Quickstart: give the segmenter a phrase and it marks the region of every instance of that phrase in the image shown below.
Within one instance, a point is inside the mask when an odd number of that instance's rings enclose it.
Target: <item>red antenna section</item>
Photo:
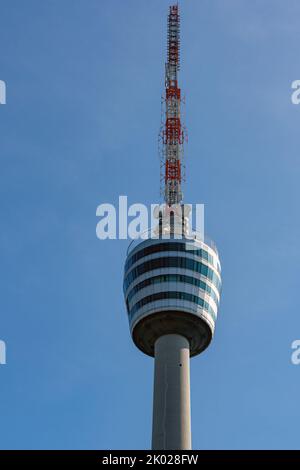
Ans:
[[[166,205],[180,204],[183,198],[181,189],[182,177],[182,168],[183,146],[185,138],[185,129],[182,125],[181,120],[181,91],[178,85],[178,81],[177,77],[180,64],[180,22],[179,9],[178,4],[170,7],[168,18],[168,39],[167,43],[168,49],[165,76],[165,95],[163,99],[164,110],[160,135],[162,145],[161,150],[161,173],[162,191]]]

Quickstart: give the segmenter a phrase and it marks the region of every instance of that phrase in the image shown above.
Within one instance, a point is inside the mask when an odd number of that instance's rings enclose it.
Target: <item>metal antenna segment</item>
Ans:
[[[167,57],[167,62],[165,68],[165,95],[164,99],[165,109],[165,120],[161,134],[163,144],[162,155],[162,167],[164,170],[164,185],[163,194],[165,202],[168,206],[181,203],[183,198],[181,187],[182,179],[182,165],[183,145],[185,138],[185,132],[181,122],[181,115],[180,111],[181,99],[181,91],[178,85],[178,73],[180,66],[180,20],[178,3],[177,5],[170,6],[168,18]]]

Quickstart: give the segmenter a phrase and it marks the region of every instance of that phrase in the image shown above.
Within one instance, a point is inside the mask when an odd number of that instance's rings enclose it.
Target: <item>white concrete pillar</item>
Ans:
[[[190,355],[189,342],[185,337],[175,334],[169,334],[159,337],[155,343],[155,361],[154,384],[153,415],[152,446],[152,450],[187,450],[191,449],[191,429],[190,406]]]

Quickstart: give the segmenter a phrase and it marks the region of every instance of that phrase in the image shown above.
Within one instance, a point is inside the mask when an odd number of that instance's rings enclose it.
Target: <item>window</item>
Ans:
[[[158,300],[175,299],[186,300],[195,303],[200,306],[207,311],[214,321],[216,320],[216,314],[207,302],[200,298],[194,295],[181,292],[174,292],[168,291],[170,292],[162,292],[153,294],[146,297],[142,299],[133,306],[129,312],[128,311],[130,320],[134,314],[142,307],[150,303]]]
[[[216,261],[208,252],[203,249],[191,250],[186,250],[186,243],[167,242],[163,243],[151,245],[133,254],[127,261],[125,265],[125,272],[127,272],[130,267],[136,262],[140,259],[149,255],[152,254],[165,251],[174,251],[190,253],[195,255],[201,257],[217,268],[218,272],[220,272],[220,268],[218,263]]]
[[[220,292],[221,285],[221,281],[219,277],[213,270],[202,263],[195,261],[191,259],[180,257],[166,257],[147,261],[139,265],[130,272],[125,278],[123,287],[125,292],[130,284],[135,279],[146,272],[157,269],[171,267],[175,267],[187,269],[198,272],[209,278],[216,287]]]
[[[182,275],[170,274],[168,275],[160,275],[149,278],[141,282],[131,289],[127,297],[127,302],[131,301],[135,294],[144,288],[156,284],[166,282],[180,282],[196,286],[208,293],[213,298],[218,306],[219,301],[215,292],[209,285],[202,280],[190,276]]]

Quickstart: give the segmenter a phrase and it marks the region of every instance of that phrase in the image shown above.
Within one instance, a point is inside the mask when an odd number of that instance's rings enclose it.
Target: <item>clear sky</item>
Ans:
[[[169,0],[0,0],[0,78],[7,84],[7,104],[0,107],[0,200],[1,216],[0,249],[0,338],[7,344],[7,365],[0,367],[0,448],[141,449],[150,447],[152,403],[153,360],[139,352],[131,342],[122,294],[122,274],[128,241],[101,241],[96,238],[96,207],[103,202],[117,203],[119,195],[128,195],[129,202],[156,203],[159,199],[159,162],[157,154],[157,136],[160,123],[160,96],[163,90],[166,43],[166,17]],[[218,244],[223,270],[223,291],[215,337],[208,351],[191,360],[191,383],[193,447],[197,449],[299,448],[300,395],[300,366],[291,365],[291,342],[300,338],[299,293],[300,261],[299,183],[300,169],[299,145],[300,107],[291,103],[291,82],[299,78],[300,4],[298,0],[188,0],[180,2],[182,21],[182,68],[179,82],[186,96],[186,123],[190,139],[186,148],[187,178],[185,202],[205,204],[207,232]]]

